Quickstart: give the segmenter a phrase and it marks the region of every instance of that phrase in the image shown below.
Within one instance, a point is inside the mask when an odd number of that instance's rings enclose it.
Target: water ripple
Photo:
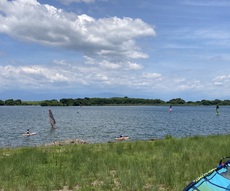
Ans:
[[[168,107],[164,106],[107,106],[73,107],[51,107],[29,106],[1,106],[0,125],[1,132],[0,137],[0,147],[7,147],[30,146],[38,145],[66,139],[81,139],[91,143],[114,141],[116,137],[120,134],[128,135],[133,140],[142,140],[162,138],[168,135],[175,137],[185,137],[197,135],[205,135],[228,134],[230,131],[230,125],[229,114],[230,106],[225,106],[220,108],[220,115],[216,116],[215,110],[215,106],[174,106],[171,113],[168,112]],[[57,129],[50,129],[48,117],[48,109],[51,109],[57,122]],[[28,127],[31,132],[37,132],[37,136],[23,137],[22,135]]]

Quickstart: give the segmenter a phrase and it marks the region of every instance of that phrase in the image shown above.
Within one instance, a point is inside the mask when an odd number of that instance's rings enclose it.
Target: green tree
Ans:
[[[22,101],[19,99],[18,99],[14,101],[14,105],[22,105]]]
[[[212,101],[203,99],[202,101],[201,99],[201,104],[204,105],[213,105]]]
[[[0,105],[4,105],[4,101],[2,100],[0,100]]]
[[[180,98],[173,98],[175,99],[170,99],[172,100],[168,101],[168,103],[173,104],[185,104],[186,103],[185,100],[184,100]]]
[[[6,100],[5,101],[5,105],[11,106],[15,104],[14,100],[12,99],[8,99]]]

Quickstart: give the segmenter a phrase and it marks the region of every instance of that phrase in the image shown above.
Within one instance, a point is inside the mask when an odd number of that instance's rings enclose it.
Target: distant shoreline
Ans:
[[[9,106],[30,105],[51,106],[103,106],[119,106],[117,105],[128,106],[150,105],[159,106],[157,105],[163,106],[163,105],[167,106],[171,105],[173,106],[180,105],[195,106],[202,105],[206,106],[217,105],[230,105],[230,100],[221,100],[217,99],[213,100],[206,100],[204,99],[200,101],[186,101],[180,98],[175,98],[168,101],[164,101],[160,99],[151,99],[133,98],[123,97],[101,98],[90,98],[84,97],[86,98],[75,98],[77,99],[69,98],[63,98],[59,100],[54,99],[50,100],[36,101],[23,101],[19,99],[13,100],[15,99],[0,100],[0,106]]]

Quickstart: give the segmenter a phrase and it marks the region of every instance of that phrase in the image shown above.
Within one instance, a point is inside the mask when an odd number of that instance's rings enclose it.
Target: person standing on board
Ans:
[[[172,105],[170,105],[169,110],[170,114],[172,111]]]
[[[216,108],[216,113],[218,116],[219,112],[219,105],[217,103]]]

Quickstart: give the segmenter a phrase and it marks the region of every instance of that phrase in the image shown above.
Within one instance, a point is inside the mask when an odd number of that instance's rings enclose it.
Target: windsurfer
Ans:
[[[51,109],[48,110],[50,123],[52,128],[57,128],[55,126],[56,122],[53,116]]]

